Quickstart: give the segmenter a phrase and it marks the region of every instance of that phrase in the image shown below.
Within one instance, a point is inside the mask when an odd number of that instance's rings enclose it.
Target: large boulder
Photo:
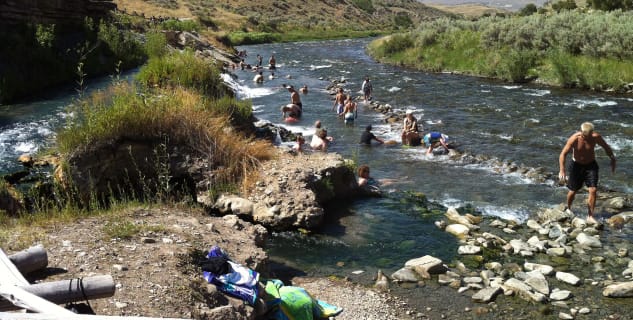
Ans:
[[[176,192],[182,192],[187,193],[195,199],[196,195],[196,185],[208,186],[212,183],[204,180],[213,175],[203,157],[177,146],[165,146],[163,141],[148,139],[133,139],[129,138],[116,141],[107,141],[77,149],[65,157],[65,165],[57,167],[55,174],[56,178],[69,194],[76,196],[79,201],[86,205],[95,200],[105,202],[111,198],[137,198],[142,199],[149,196],[166,195]]]

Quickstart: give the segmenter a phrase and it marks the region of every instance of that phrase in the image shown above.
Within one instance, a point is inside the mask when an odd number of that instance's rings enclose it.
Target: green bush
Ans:
[[[505,54],[505,58],[501,64],[500,73],[501,78],[514,82],[526,82],[529,77],[530,71],[536,66],[537,56],[536,52],[527,50],[511,49]]]
[[[257,44],[275,42],[280,40],[281,38],[279,34],[270,33],[264,32],[243,32],[235,32],[228,35],[229,42],[233,45],[242,45]]]
[[[169,19],[161,23],[161,27],[165,30],[180,31],[185,31],[189,32],[196,31],[200,31],[201,27],[197,21],[193,20],[183,20],[173,19]]]
[[[146,37],[145,44],[145,50],[149,58],[162,57],[167,54],[168,50],[167,45],[167,41],[165,36],[162,32],[152,31],[154,32],[149,32],[144,36]]]
[[[219,98],[232,94],[229,89],[220,78],[220,68],[211,62],[196,58],[193,52],[186,49],[183,53],[177,52],[160,57],[151,58],[146,65],[142,67],[136,77],[138,82],[149,88],[160,87],[164,88],[180,86],[194,89],[210,97]]]
[[[109,24],[104,21],[99,22],[98,39],[106,44],[108,49],[112,52],[113,56],[122,62],[122,68],[127,69],[142,63],[146,59],[145,52],[140,42],[134,34],[126,30],[119,30],[117,26],[113,24]]]
[[[351,2],[357,7],[365,11],[370,14],[372,14],[375,10],[373,6],[373,4],[371,0],[352,0]]]

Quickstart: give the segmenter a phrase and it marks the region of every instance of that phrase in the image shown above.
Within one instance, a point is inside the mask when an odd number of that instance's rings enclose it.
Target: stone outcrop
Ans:
[[[119,197],[124,196],[142,198],[144,194],[162,192],[167,193],[173,191],[188,192],[195,197],[196,184],[205,185],[205,177],[212,175],[207,171],[209,167],[202,156],[196,157],[195,153],[180,149],[176,146],[167,146],[164,150],[159,141],[136,139],[127,140],[102,142],[71,153],[65,158],[66,165],[58,167],[56,174],[58,180],[72,192],[78,195],[81,201],[97,200],[107,200],[110,196]],[[165,185],[169,180],[170,190],[166,190]]]
[[[260,178],[255,184],[247,199],[232,195],[223,195],[212,205],[223,214],[232,213],[238,215],[244,219],[262,224],[272,229],[279,230],[302,228],[315,228],[322,223],[325,212],[323,208],[336,200],[348,200],[358,195],[359,190],[354,174],[343,158],[339,154],[318,152],[294,156],[281,152],[278,159],[263,164]]]
[[[83,22],[85,17],[99,18],[107,15],[109,11],[116,9],[116,4],[109,0],[10,0],[8,1],[0,1],[0,20],[3,23],[27,22],[32,23],[62,23]]]

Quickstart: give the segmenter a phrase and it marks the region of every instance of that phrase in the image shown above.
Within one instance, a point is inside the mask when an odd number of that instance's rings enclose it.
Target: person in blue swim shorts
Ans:
[[[423,138],[426,148],[427,146],[427,151],[426,153],[427,155],[432,153],[433,149],[441,145],[441,146],[445,148],[446,152],[450,151],[449,150],[448,145],[447,147],[448,136],[439,132],[431,132],[426,134]]]

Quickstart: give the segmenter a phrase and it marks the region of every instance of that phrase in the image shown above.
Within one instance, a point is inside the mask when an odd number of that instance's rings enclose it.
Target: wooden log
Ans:
[[[0,284],[0,295],[11,302],[11,305],[32,311],[46,313],[57,314],[61,317],[70,314],[74,314],[73,312],[48,301],[29,292],[17,286],[11,285]]]
[[[64,314],[64,316],[54,314],[32,313],[16,313],[0,312],[0,319],[5,320],[184,320],[186,319],[168,318],[154,318],[146,317],[124,316],[112,316],[90,315],[75,314],[69,315]]]
[[[9,258],[22,274],[26,274],[42,269],[46,268],[48,264],[48,257],[46,251],[42,245],[37,245],[24,250],[13,254],[9,256]]]
[[[115,291],[115,286],[113,278],[109,275],[103,275],[83,278],[40,283],[27,286],[22,286],[21,288],[32,294],[57,304],[63,304],[71,302],[110,297],[114,295]],[[0,300],[0,311],[7,311],[20,309],[7,301]]]
[[[17,268],[11,261],[1,248],[0,251],[0,285],[25,286],[29,286],[29,283],[23,276]]]

